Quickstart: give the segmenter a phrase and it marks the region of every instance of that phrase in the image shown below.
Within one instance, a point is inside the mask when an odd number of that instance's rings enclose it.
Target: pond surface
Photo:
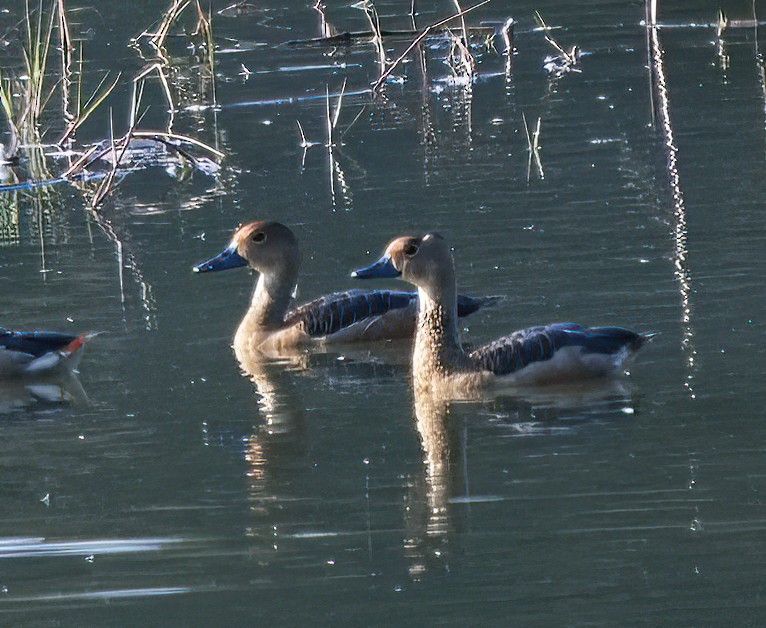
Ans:
[[[215,89],[188,46],[196,9],[181,17],[167,42],[168,81],[176,99],[174,130],[216,146],[226,155],[218,172],[179,173],[173,162],[132,171],[96,209],[72,184],[2,193],[0,251],[0,323],[9,327],[103,332],[88,346],[77,380],[42,390],[19,384],[0,386],[0,623],[11,625],[234,625],[360,625],[758,624],[766,601],[766,349],[764,194],[766,190],[766,89],[762,32],[754,27],[751,2],[728,2],[729,28],[716,37],[717,4],[700,1],[660,10],[661,30],[647,39],[642,3],[593,0],[576,4],[495,0],[464,17],[470,26],[516,18],[514,56],[477,47],[478,81],[462,86],[443,62],[449,45],[429,37],[373,99],[367,90],[380,71],[374,46],[284,45],[321,35],[322,15],[307,2],[260,4],[239,13],[213,2]],[[299,300],[354,286],[348,272],[378,255],[392,236],[438,229],[453,244],[459,284],[468,294],[503,294],[506,300],[465,320],[465,339],[475,345],[526,325],[569,320],[659,332],[618,384],[493,398],[441,408],[413,404],[405,347],[367,347],[265,364],[252,380],[242,376],[229,344],[253,286],[246,270],[199,276],[190,267],[223,249],[239,221],[273,218],[293,226],[304,250]],[[128,43],[159,18],[156,1],[69,5],[73,39],[83,41],[84,92],[91,92],[108,70],[124,72],[120,84],[77,134],[78,145],[99,141],[127,130],[131,79],[150,61]],[[577,65],[555,77],[542,67],[553,50],[533,19],[537,9],[562,47],[582,50]],[[168,107],[156,73],[144,87],[145,128],[165,126]],[[364,11],[329,0],[324,17],[339,32],[369,29]],[[3,73],[19,68],[16,10],[3,14]],[[411,30],[408,1],[376,4],[383,29]],[[455,6],[447,2],[418,6],[419,28],[453,14]],[[540,118],[539,163],[530,162],[524,118],[532,131]],[[389,61],[402,53],[412,35],[384,43]],[[341,100],[330,152],[327,144],[327,92],[332,119]],[[15,179],[24,181],[32,168],[22,160]],[[49,155],[53,177],[67,168]],[[659,76],[652,88],[649,59]],[[49,128],[64,127],[52,114]]]

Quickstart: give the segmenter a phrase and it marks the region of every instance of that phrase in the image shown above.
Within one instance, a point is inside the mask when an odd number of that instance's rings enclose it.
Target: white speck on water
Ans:
[[[78,439],[81,440],[85,440],[85,436],[83,434],[79,434],[81,435],[78,435]]]
[[[262,120],[261,123],[262,124],[266,126],[269,126],[273,124],[273,121],[266,119],[267,120]]]
[[[50,494],[48,493],[46,493],[44,497],[39,500],[42,503],[46,506],[49,506],[50,504]]]
[[[370,460],[369,458],[365,458],[364,457],[363,462],[365,465],[369,465],[370,464]]]
[[[399,586],[395,586],[393,590],[395,591],[393,592],[399,592],[403,591],[403,587]]]
[[[690,526],[690,530],[693,532],[699,532],[705,529],[702,523],[699,519],[695,517],[691,522]]]
[[[335,560],[333,559],[328,559],[325,563],[331,566],[334,566],[335,564]]]
[[[84,558],[85,562],[92,564],[94,562],[95,558],[95,556],[93,555],[89,555]]]
[[[67,317],[66,320],[71,323],[75,322],[74,321],[74,319],[70,317]]]
[[[632,407],[627,406],[621,409],[624,414],[632,415],[635,414],[635,409]]]

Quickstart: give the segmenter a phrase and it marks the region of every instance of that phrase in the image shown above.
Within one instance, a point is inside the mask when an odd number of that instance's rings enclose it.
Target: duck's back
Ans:
[[[608,375],[619,370],[625,359],[637,351],[646,340],[647,336],[619,327],[587,327],[574,323],[556,323],[549,325],[532,327],[520,330],[477,349],[469,356],[478,369],[522,383],[562,382],[581,378]]]
[[[66,363],[70,368],[76,368],[79,357],[79,350],[85,342],[86,336],[76,336],[57,332],[39,331],[16,331],[0,328],[0,377],[11,377],[26,374],[42,373],[54,370]]]
[[[15,351],[27,354],[33,357],[38,357],[49,352],[63,349],[76,340],[77,336],[57,332],[37,331],[22,332],[9,330],[0,326],[0,349]]]

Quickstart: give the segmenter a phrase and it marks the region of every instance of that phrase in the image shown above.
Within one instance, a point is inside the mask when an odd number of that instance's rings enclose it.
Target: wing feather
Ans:
[[[531,327],[517,331],[473,351],[470,356],[481,369],[489,371],[497,375],[508,375],[519,371],[531,364],[551,360],[558,350],[568,347],[580,347],[584,353],[612,355],[625,350],[632,352],[638,350],[648,337],[620,327],[597,327],[587,328],[575,323],[555,323],[550,325]]]
[[[52,351],[62,350],[76,340],[77,336],[56,332],[38,331],[22,332],[0,328],[0,348],[12,351],[16,351],[30,355],[36,358]]]

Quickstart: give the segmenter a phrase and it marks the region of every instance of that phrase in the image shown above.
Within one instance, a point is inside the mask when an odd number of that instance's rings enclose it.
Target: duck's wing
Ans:
[[[340,332],[358,323],[365,322],[369,323],[390,312],[410,307],[416,302],[417,294],[413,292],[388,290],[350,290],[320,297],[289,311],[285,318],[285,327],[301,326],[307,335],[313,338],[324,338]]]
[[[62,350],[78,339],[78,336],[55,332],[39,331],[16,331],[0,328],[0,349],[22,352],[36,358],[49,352]]]
[[[417,308],[417,292],[392,290],[368,290],[354,289],[320,297],[289,311],[285,319],[285,328],[300,326],[311,338],[328,338],[335,335],[334,339],[340,341],[369,340],[410,337],[413,333]],[[458,317],[468,316],[481,308],[497,303],[502,297],[474,297],[466,295],[458,295]]]
[[[603,374],[620,365],[626,357],[638,350],[650,336],[619,327],[587,327],[574,323],[556,323],[546,326],[538,326],[520,330],[477,349],[469,355],[478,367],[499,376],[515,374],[530,366],[552,361],[558,353],[564,355],[567,348],[575,348],[580,368],[592,368],[595,374]],[[556,364],[558,370],[562,365]],[[567,367],[577,368],[571,364]]]
[[[90,335],[76,336],[57,332],[39,331],[16,331],[0,328],[0,351],[5,356],[0,362],[0,373],[8,375],[21,374],[38,374],[55,370],[65,364],[70,368],[76,368],[81,352],[80,350]]]

